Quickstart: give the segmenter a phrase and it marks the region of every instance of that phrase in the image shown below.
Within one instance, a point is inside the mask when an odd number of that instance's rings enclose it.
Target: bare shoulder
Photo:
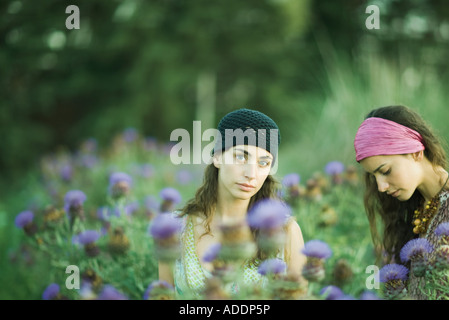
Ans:
[[[285,227],[287,233],[291,233],[302,234],[301,229],[298,223],[294,217],[290,217],[287,222]]]

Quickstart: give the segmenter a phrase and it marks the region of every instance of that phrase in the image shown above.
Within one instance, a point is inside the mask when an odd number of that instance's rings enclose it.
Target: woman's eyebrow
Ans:
[[[252,155],[247,151],[247,150],[239,148],[235,148],[234,151],[239,151],[244,153],[245,155],[250,156]],[[272,160],[272,157],[268,155],[264,156],[259,157],[259,159],[267,159]]]
[[[246,155],[250,155],[251,154],[247,151],[243,149],[237,148],[235,148],[234,151],[238,151],[242,152]]]
[[[374,174],[379,171],[382,167],[386,165],[386,163],[385,163],[383,164],[382,164],[373,171],[373,175]]]

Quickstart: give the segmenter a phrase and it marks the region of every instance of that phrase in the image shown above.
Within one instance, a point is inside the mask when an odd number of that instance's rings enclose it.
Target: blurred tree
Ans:
[[[177,127],[191,128],[193,120],[204,120],[215,125],[214,106],[218,117],[235,108],[252,107],[268,112],[282,109],[273,98],[273,91],[279,96],[288,95],[283,86],[299,61],[295,55],[291,39],[298,39],[305,29],[309,1],[251,0],[243,2],[238,0],[214,1],[199,0],[189,1],[159,0],[146,1],[132,0],[95,2],[73,1],[80,9],[80,29],[66,30],[66,4],[56,0],[49,0],[36,4],[19,0],[1,1],[0,8],[6,14],[0,23],[1,46],[0,65],[2,72],[0,94],[0,133],[3,139],[0,161],[2,176],[14,176],[32,163],[36,163],[37,156],[60,145],[74,147],[91,135],[102,141],[108,140],[112,134],[131,126],[147,134],[167,141],[171,131]],[[209,100],[197,109],[202,96],[207,96]],[[205,86],[205,81],[215,82]]]

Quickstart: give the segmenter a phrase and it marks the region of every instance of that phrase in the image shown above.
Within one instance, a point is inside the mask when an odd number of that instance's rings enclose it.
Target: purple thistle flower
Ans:
[[[64,198],[65,205],[64,206],[64,210],[68,213],[73,210],[77,211],[78,209],[82,207],[87,198],[83,191],[77,190],[72,190],[67,192]]]
[[[60,170],[60,174],[61,178],[65,181],[70,181],[72,178],[73,172],[73,168],[71,164],[67,163],[62,166]]]
[[[288,188],[299,184],[300,180],[300,175],[296,173],[291,173],[286,175],[285,175],[282,181],[282,185]]]
[[[82,154],[80,157],[79,161],[81,166],[88,168],[93,168],[99,161],[98,157],[96,155],[92,154]]]
[[[438,225],[438,226],[435,230],[435,234],[438,236],[449,236],[449,222],[445,222]]]
[[[97,299],[100,300],[128,300],[126,296],[124,295],[111,285],[105,285],[102,291],[99,295]]]
[[[400,280],[404,281],[408,279],[408,275],[409,271],[405,266],[398,264],[388,264],[381,268],[379,272],[380,282],[385,283],[394,280]]]
[[[154,292],[152,292],[156,289],[163,289],[172,290],[174,289],[172,285],[171,285],[167,282],[163,280],[155,280],[148,286],[143,296],[143,300],[147,300],[153,297]]]
[[[131,215],[138,210],[140,206],[138,201],[134,201],[134,202],[129,203],[125,205],[124,210],[125,214],[129,216]]]
[[[130,143],[136,140],[138,136],[138,130],[132,127],[128,127],[130,128],[126,128],[123,132],[123,137],[126,142]]]
[[[87,245],[93,243],[99,239],[100,235],[100,233],[98,231],[94,230],[87,230],[77,235],[73,236],[72,241],[72,243],[82,244],[83,245]]]
[[[24,228],[24,227],[32,222],[34,218],[34,215],[32,211],[26,210],[28,211],[23,211],[17,215],[15,219],[15,223],[16,227],[20,228]]]
[[[274,258],[276,259],[269,259],[262,262],[258,268],[258,273],[262,275],[272,274],[276,275],[282,273],[286,270],[287,266],[285,262],[283,260]]]
[[[81,284],[81,286],[79,292],[80,297],[84,300],[90,300],[95,298],[96,296],[96,295],[92,287],[93,287],[92,283],[88,281],[83,281]]]
[[[180,203],[182,198],[178,190],[177,190],[174,188],[169,187],[162,189],[160,192],[160,197],[165,201],[169,201],[173,203],[174,204]]]
[[[94,138],[89,138],[83,142],[80,149],[81,149],[81,151],[88,153],[92,153],[97,151],[98,145],[98,143],[96,139]]]
[[[342,290],[338,287],[333,285],[328,285],[330,286],[326,286],[321,289],[319,294],[325,298],[325,300],[341,300],[344,296],[344,294]]]
[[[125,182],[129,184],[132,184],[132,180],[131,176],[123,172],[115,172],[111,174],[110,177],[109,181],[110,187],[112,187],[120,182]]]
[[[215,260],[218,256],[221,249],[221,244],[219,243],[215,243],[210,246],[205,253],[202,260],[205,262],[211,262]]]
[[[181,231],[182,225],[180,218],[179,218],[173,214],[169,213],[160,213],[155,217],[150,225],[149,230],[151,236],[157,239],[166,239],[171,237]]]
[[[267,230],[279,228],[285,224],[291,215],[291,211],[290,207],[281,201],[273,199],[263,199],[257,203],[252,207],[248,213],[247,218],[248,225],[252,228]]]
[[[193,174],[188,170],[181,170],[177,172],[176,179],[178,183],[182,185],[186,185],[190,183],[191,182],[193,178]]]
[[[181,202],[181,195],[177,189],[169,187],[165,188],[160,191],[160,196],[163,200],[160,207],[160,211],[163,212],[169,212],[174,210],[174,206],[180,202]]]
[[[360,300],[380,300],[382,299],[373,292],[366,290],[360,295]]]
[[[55,283],[51,283],[44,291],[42,295],[42,299],[45,300],[51,300],[57,297],[59,293],[60,289],[59,285]]]
[[[123,172],[115,172],[110,175],[109,182],[109,191],[111,195],[115,198],[121,197],[127,195],[132,185],[133,181],[130,175],[127,174]]]
[[[416,238],[418,239],[413,239],[407,242],[403,247],[400,252],[400,257],[402,262],[405,263],[416,258],[422,258],[425,254],[430,253],[433,249],[432,245],[430,243],[427,239],[423,238]]]
[[[447,270],[449,267],[449,245],[445,245],[443,244],[438,247],[435,251],[434,262],[433,260],[434,267],[438,270]]]
[[[153,151],[157,150],[158,146],[157,139],[154,137],[145,137],[144,140],[143,145],[145,150],[149,151]]]
[[[332,162],[328,162],[325,167],[325,171],[328,175],[332,176],[335,175],[340,174],[344,171],[345,167],[344,164],[338,161],[330,161]]]
[[[145,178],[150,178],[154,175],[155,169],[153,165],[148,163],[140,166],[140,175]]]
[[[332,251],[328,245],[328,244],[320,240],[311,240],[304,244],[305,245],[302,251],[302,253],[308,257],[311,257],[321,259],[326,259],[332,256]]]

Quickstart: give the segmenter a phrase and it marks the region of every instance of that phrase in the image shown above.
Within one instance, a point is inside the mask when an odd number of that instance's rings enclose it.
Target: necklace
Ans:
[[[449,175],[442,187],[440,191],[430,200],[426,204],[423,209],[421,205],[420,207],[414,211],[413,221],[412,224],[414,225],[413,232],[416,234],[421,234],[427,231],[430,222],[437,212],[440,204],[439,197],[444,188],[449,180]]]

